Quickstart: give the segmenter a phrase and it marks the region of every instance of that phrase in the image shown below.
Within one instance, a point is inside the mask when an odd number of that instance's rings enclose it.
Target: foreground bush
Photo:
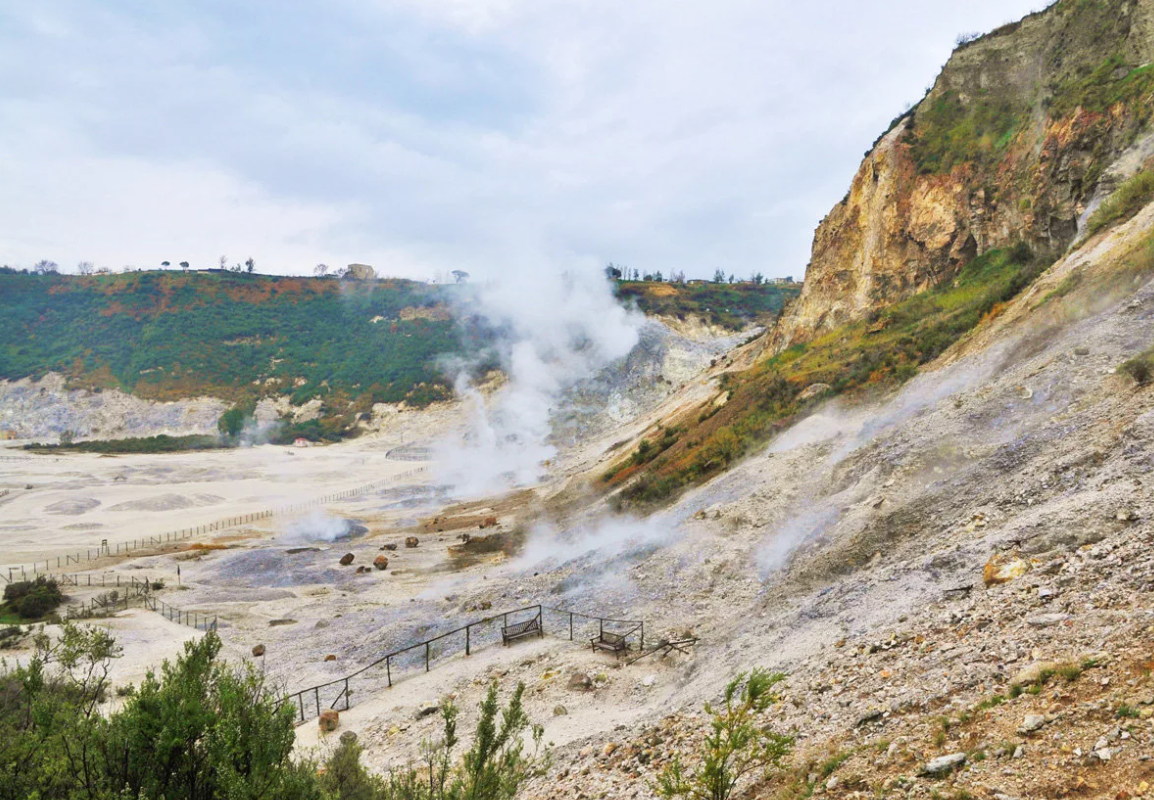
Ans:
[[[701,747],[697,764],[692,770],[686,769],[678,755],[662,772],[654,789],[661,798],[689,798],[693,800],[728,800],[744,777],[768,778],[792,749],[793,739],[770,730],[760,718],[779,698],[772,689],[786,677],[782,674],[755,668],[749,675],[740,674],[727,685],[721,706],[704,705],[711,727]]]
[[[25,620],[38,620],[54,612],[64,600],[64,596],[55,579],[39,576],[35,580],[10,583],[4,589],[3,599],[7,607]]]
[[[251,663],[239,668],[218,660],[222,643],[214,632],[187,644],[178,659],[149,674],[138,687],[120,687],[116,694],[127,698],[120,710],[106,714],[101,705],[108,695],[110,663],[121,653],[108,631],[66,623],[55,643],[41,631],[35,637],[35,653],[24,667],[0,662],[0,800],[125,800],[257,800],[509,800],[544,761],[524,751],[524,735],[531,727],[521,705],[524,687],[519,685],[505,709],[499,709],[495,685],[485,699],[473,744],[460,761],[455,758],[457,710],[450,703],[443,708],[445,738],[425,746],[425,764],[384,777],[370,775],[359,762],[360,748],[353,742],[343,742],[319,771],[314,761],[293,761],[293,706],[279,707]],[[541,728],[532,728],[534,742],[540,744]]]

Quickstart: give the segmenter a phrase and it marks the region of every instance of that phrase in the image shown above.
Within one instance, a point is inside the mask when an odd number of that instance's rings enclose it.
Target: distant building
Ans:
[[[348,265],[348,269],[347,276],[352,279],[365,281],[370,280],[374,280],[376,277],[374,268],[369,265],[353,263]]]

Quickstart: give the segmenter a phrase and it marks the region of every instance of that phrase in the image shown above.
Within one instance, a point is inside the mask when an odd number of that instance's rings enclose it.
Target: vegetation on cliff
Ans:
[[[706,403],[689,418],[661,430],[661,437],[646,441],[603,474],[602,483],[621,488],[621,504],[642,504],[664,500],[685,487],[717,474],[779,431],[807,407],[811,398],[836,394],[857,398],[898,386],[984,319],[995,315],[1049,265],[1047,260],[1035,257],[1028,246],[992,251],[973,261],[953,279],[892,306],[880,309],[867,319],[845,325],[810,342],[796,345],[760,361],[747,371],[724,374],[722,386],[729,398],[724,404]]]
[[[675,283],[620,280],[616,282],[616,295],[622,302],[633,303],[645,314],[684,319],[694,316],[713,325],[734,330],[756,323],[768,323],[779,315],[784,305],[800,293],[801,284],[790,282],[772,283],[760,282],[705,282]]]

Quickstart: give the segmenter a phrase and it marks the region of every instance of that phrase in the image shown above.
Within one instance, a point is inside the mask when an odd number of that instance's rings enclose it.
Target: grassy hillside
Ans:
[[[6,322],[0,329],[0,379],[37,378],[51,370],[65,374],[73,385],[124,389],[142,397],[166,400],[208,394],[244,403],[261,396],[287,395],[298,405],[315,397],[341,399],[358,404],[405,401],[418,406],[450,396],[451,388],[435,368],[434,358],[460,349],[454,326],[443,304],[454,289],[398,280],[364,283],[213,272],[145,272],[103,276],[0,274],[0,306]]]
[[[684,319],[690,316],[696,316],[715,325],[736,330],[754,322],[767,322],[777,317],[785,304],[800,293],[801,284],[707,283],[682,284],[636,281],[617,281],[616,295],[622,302],[635,304],[643,313]]]
[[[762,360],[746,372],[726,374],[722,387],[728,397],[723,404],[705,403],[688,418],[676,420],[659,429],[601,476],[602,486],[621,489],[620,502],[625,505],[642,505],[663,500],[696,483],[716,475],[795,419],[811,402],[833,394],[861,395],[898,386],[985,318],[994,315],[1049,265],[1034,257],[1027,246],[992,251],[971,262],[956,278],[875,313],[872,318],[844,326],[814,341],[789,348],[778,355]]]

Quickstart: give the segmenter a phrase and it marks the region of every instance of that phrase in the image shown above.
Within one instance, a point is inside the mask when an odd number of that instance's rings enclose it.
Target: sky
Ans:
[[[821,4],[767,0],[326,0],[0,0],[0,263],[26,267],[48,258],[70,272],[80,260],[118,270],[187,260],[196,268],[255,259],[259,273],[309,274],[316,264],[368,263],[386,275],[432,279],[456,268],[491,277],[513,269],[599,268],[609,262],[662,273],[803,276],[815,226],[845,192],[863,154],[892,118],[925,93],[962,32],[986,31],[1042,6],[1042,0],[827,0]]]

